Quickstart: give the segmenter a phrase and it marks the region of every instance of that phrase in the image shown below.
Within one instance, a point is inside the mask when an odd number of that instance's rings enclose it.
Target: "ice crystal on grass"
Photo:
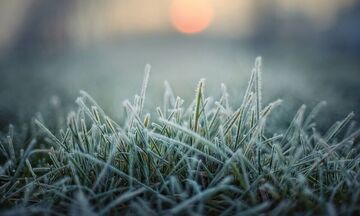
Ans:
[[[27,130],[15,130],[12,125],[8,131],[1,134],[0,149],[1,158],[0,177],[0,201],[1,213],[10,215],[29,214],[39,214],[110,215],[114,214],[137,215],[256,215],[264,213],[273,215],[298,214],[350,215],[360,213],[360,166],[359,131],[352,122],[353,113],[336,123],[323,135],[316,130],[315,118],[325,103],[320,104],[307,114],[305,105],[300,108],[285,133],[269,134],[267,119],[282,101],[277,100],[267,105],[262,105],[261,82],[261,58],[257,58],[240,107],[231,107],[225,85],[221,86],[222,96],[217,100],[205,95],[205,80],[201,80],[197,86],[194,101],[186,108],[183,99],[175,95],[169,84],[165,82],[164,104],[153,109],[154,114],[144,113],[144,104],[149,76],[150,66],[146,66],[144,80],[139,95],[135,96],[133,102],[124,101],[125,117],[118,122],[110,118],[90,95],[82,90],[76,101],[79,109],[69,113],[66,124],[62,125],[60,132],[49,129],[42,118],[34,120]]]

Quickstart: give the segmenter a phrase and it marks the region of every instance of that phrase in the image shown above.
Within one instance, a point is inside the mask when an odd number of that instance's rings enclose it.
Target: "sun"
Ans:
[[[203,31],[212,23],[213,17],[214,12],[212,6],[208,0],[173,0],[170,9],[170,13],[172,25],[179,31],[183,33],[189,34],[193,34],[198,33]]]

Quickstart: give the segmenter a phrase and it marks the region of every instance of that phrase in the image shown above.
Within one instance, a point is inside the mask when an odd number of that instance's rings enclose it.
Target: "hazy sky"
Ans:
[[[177,31],[171,19],[171,6],[176,2],[187,1],[186,8],[180,8],[188,17],[187,11],[193,7],[192,13],[198,14],[196,7],[200,5],[200,9],[211,10],[213,16],[210,23],[206,27],[204,31],[209,34],[225,37],[241,37],[251,33],[254,26],[263,16],[271,14],[285,19],[292,16],[304,16],[319,26],[319,28],[326,28],[334,19],[338,11],[351,5],[355,0],[273,0],[269,1],[239,0],[147,0],[106,0],[101,2],[92,0],[80,0],[64,1],[63,5],[68,4],[67,9],[62,11],[57,10],[59,3],[53,6],[46,0],[12,0],[10,1],[0,1],[0,49],[10,44],[12,40],[31,16],[36,16],[39,11],[33,10],[41,4],[46,2],[46,6],[41,10],[47,10],[51,13],[62,13],[56,16],[58,20],[51,22],[51,25],[63,25],[67,36],[73,41],[83,42],[110,37],[117,34],[165,33]],[[56,31],[55,27],[49,31]],[[37,6],[33,6],[36,1]]]

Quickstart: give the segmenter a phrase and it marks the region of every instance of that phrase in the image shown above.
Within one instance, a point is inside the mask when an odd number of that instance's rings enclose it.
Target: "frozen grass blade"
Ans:
[[[195,99],[196,103],[194,115],[194,126],[193,126],[195,134],[198,130],[199,125],[200,111],[201,101],[203,97],[203,95],[205,79],[201,79],[198,84],[196,91],[196,97]]]

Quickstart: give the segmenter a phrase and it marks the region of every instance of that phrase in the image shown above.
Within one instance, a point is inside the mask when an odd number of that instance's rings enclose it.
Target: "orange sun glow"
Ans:
[[[170,13],[172,24],[178,31],[188,34],[192,34],[201,32],[207,28],[210,24],[213,18],[213,9],[211,5],[208,0],[173,0],[172,5],[171,3]]]

